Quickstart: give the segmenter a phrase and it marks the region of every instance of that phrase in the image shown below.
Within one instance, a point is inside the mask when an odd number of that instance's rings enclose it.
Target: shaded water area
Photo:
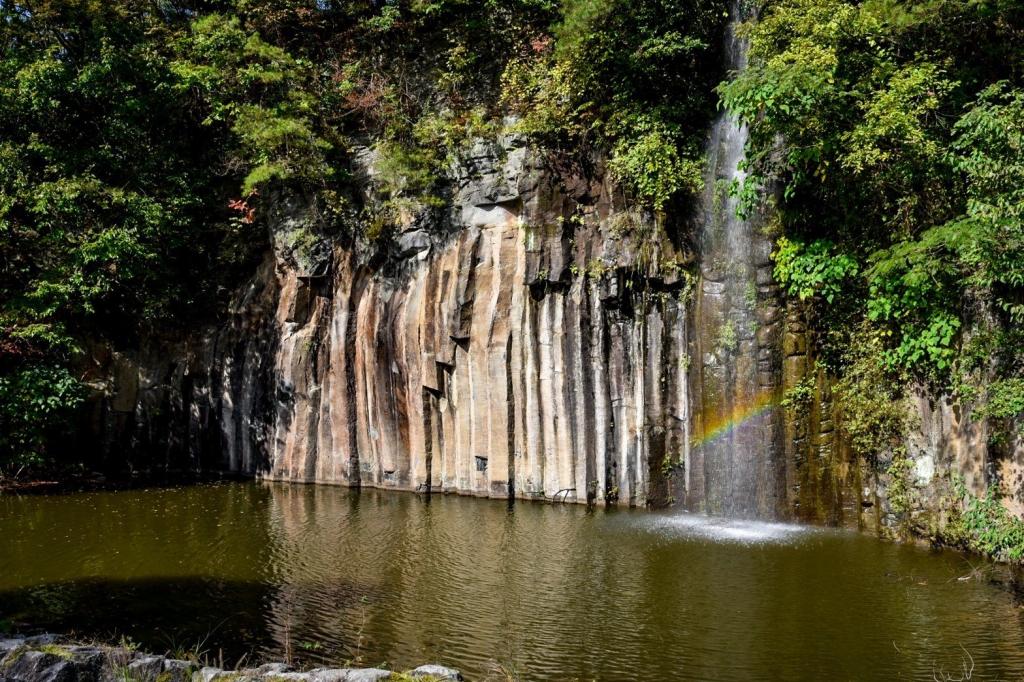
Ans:
[[[1018,679],[1024,672],[1024,612],[1004,569],[952,553],[892,544],[852,532],[748,521],[711,520],[706,517],[523,503],[511,507],[487,500],[282,484],[233,483],[179,488],[0,498],[0,620],[22,631],[42,629],[106,638],[124,636],[157,653],[200,645],[211,657],[292,658],[311,664],[353,661],[402,667],[433,661],[461,668],[469,679],[485,679],[496,664],[517,669],[524,680],[813,679],[931,679],[939,669],[958,675],[967,651],[976,663],[972,679]]]

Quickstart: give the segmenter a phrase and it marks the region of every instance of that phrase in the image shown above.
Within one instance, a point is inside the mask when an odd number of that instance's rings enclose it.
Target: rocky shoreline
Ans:
[[[270,663],[251,668],[229,670],[142,652],[127,647],[69,643],[54,635],[0,638],[0,682],[360,682],[409,681],[426,682],[459,681],[464,679],[459,671],[439,665],[423,665],[411,670],[399,672],[377,668],[322,668],[300,671],[285,663]]]

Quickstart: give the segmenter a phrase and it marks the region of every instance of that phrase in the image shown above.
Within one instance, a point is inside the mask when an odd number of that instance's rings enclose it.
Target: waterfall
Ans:
[[[747,128],[724,110],[714,122],[708,146],[705,187],[697,217],[701,262],[694,314],[693,360],[691,382],[693,422],[687,506],[730,516],[777,517],[784,507],[785,490],[778,464],[781,430],[778,400],[780,377],[780,309],[770,261],[771,242],[763,232],[764,216],[738,217],[738,200],[730,190],[745,180],[741,165],[748,136]],[[735,71],[746,67],[747,41],[735,33],[740,11],[734,6],[725,41],[729,68]]]

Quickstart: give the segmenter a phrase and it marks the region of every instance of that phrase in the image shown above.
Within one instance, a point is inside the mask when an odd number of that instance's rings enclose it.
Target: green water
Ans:
[[[702,518],[521,503],[512,508],[495,501],[277,484],[230,484],[167,489],[0,498],[0,620],[20,631],[51,630],[107,638],[125,636],[157,652],[197,646],[213,659],[292,658],[308,664],[356,662],[404,667],[433,661],[461,668],[471,679],[485,679],[496,666],[515,668],[524,680],[931,679],[942,671],[962,675],[961,662],[974,658],[973,679],[1020,679],[1024,673],[1024,611],[1005,569],[972,560],[973,565],[957,554],[891,544],[851,532],[756,523],[709,523]]]

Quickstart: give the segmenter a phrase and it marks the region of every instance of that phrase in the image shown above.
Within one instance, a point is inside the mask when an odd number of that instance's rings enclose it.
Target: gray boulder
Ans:
[[[440,680],[458,682],[464,679],[460,672],[452,668],[434,664],[421,665],[408,673],[413,678],[428,677]]]
[[[77,676],[74,663],[69,659],[47,652],[31,650],[27,651],[15,650],[5,657],[0,675],[11,682],[76,682]]]

